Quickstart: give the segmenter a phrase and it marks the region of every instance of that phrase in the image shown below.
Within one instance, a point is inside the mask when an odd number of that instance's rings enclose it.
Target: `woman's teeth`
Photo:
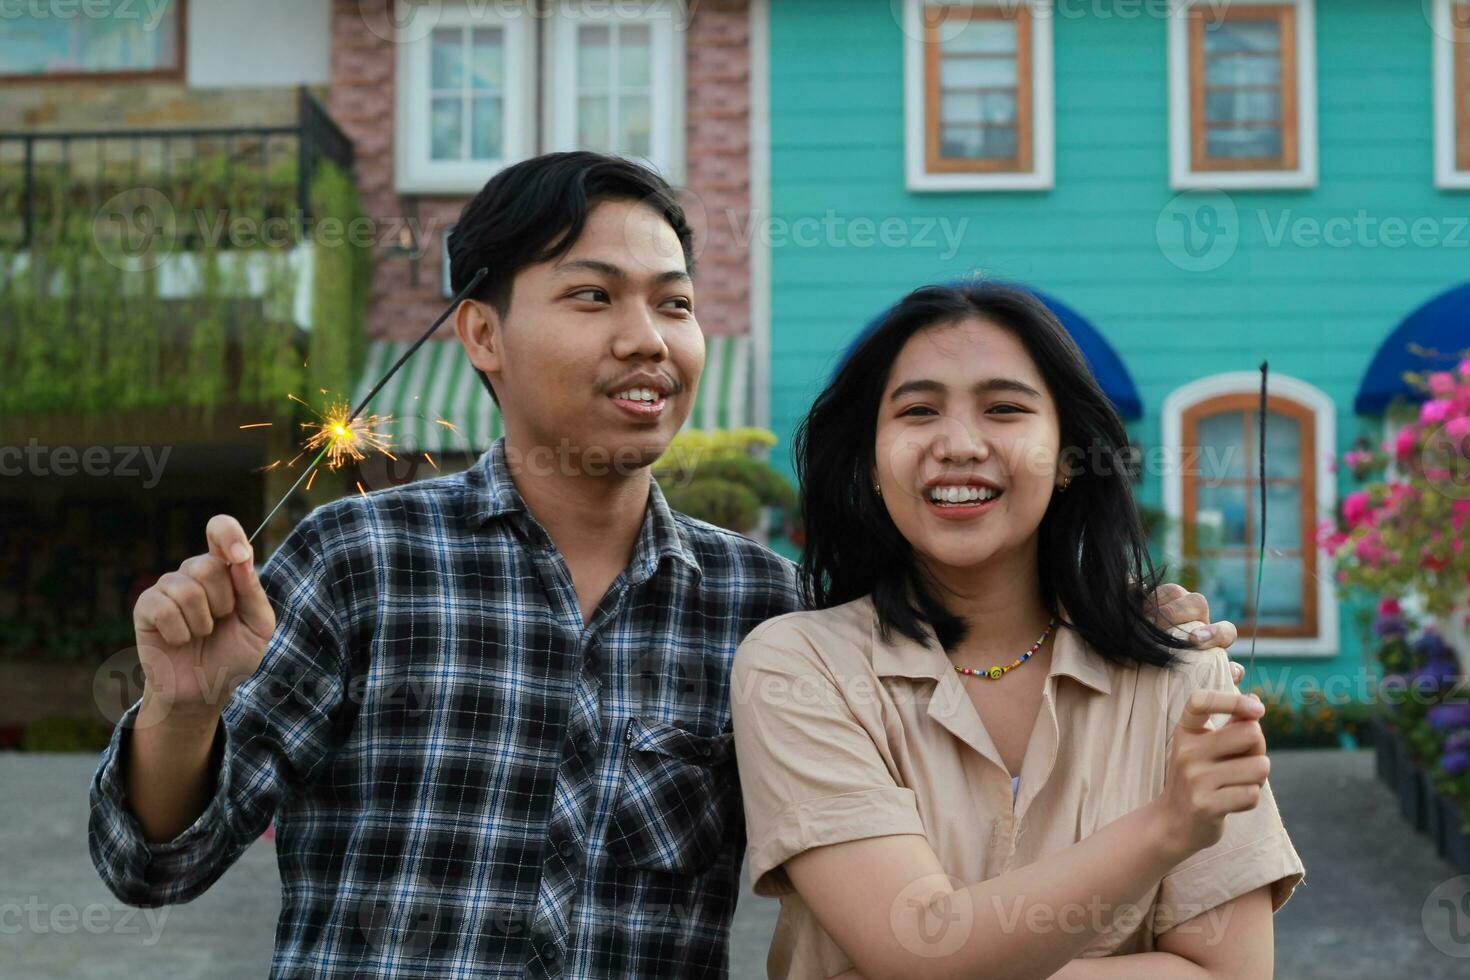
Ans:
[[[1000,491],[990,488],[968,487],[936,487],[926,491],[926,498],[941,505],[963,504],[988,501],[994,499],[1000,495]]]
[[[615,393],[612,397],[623,400],[653,402],[658,400],[664,396],[653,390],[642,388],[635,388],[623,392]]]

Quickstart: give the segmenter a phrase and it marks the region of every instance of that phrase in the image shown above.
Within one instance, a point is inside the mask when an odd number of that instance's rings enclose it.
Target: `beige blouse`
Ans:
[[[898,833],[925,835],[948,875],[966,884],[981,882],[1064,849],[1162,793],[1172,732],[1188,696],[1198,687],[1235,691],[1223,648],[1176,651],[1187,664],[1171,669],[1110,663],[1063,626],[1057,630],[1042,702],[1013,797],[1012,781],[959,677],[938,645],[926,648],[895,632],[889,645],[880,640],[873,603],[866,597],[830,609],[786,614],[760,624],[741,644],[734,659],[732,696],[736,751],[747,822],[749,867],[756,894],[781,897],[781,909],[767,965],[770,978],[827,978],[853,966],[793,889],[781,865],[808,848]],[[1179,864],[1143,901],[1148,910],[1088,946],[1084,957],[1154,950],[1156,937],[1182,922],[1269,883],[1274,911],[1282,906],[1304,878],[1304,868],[1282,823],[1268,783],[1256,809],[1227,816],[1222,840]]]

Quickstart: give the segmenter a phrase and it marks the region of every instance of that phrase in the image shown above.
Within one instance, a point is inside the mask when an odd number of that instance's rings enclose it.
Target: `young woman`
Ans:
[[[1259,700],[1238,693],[1221,648],[1192,649],[1182,635],[1157,628],[1143,599],[1155,581],[1123,461],[1124,429],[1065,329],[1030,293],[1002,284],[918,289],[899,303],[848,360],[798,429],[795,442],[808,542],[803,562],[814,592],[808,609],[767,620],[739,646],[733,667],[733,716],[754,890],[783,900],[767,970],[772,978],[885,978],[1270,977],[1273,960],[1272,916],[1305,875],[1270,793]]]

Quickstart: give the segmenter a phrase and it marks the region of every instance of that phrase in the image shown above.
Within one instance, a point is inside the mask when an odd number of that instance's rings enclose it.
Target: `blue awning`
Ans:
[[[1096,327],[1073,309],[1037,290],[1020,283],[1007,282],[1002,284],[1024,289],[1042,302],[1068,331],[1080,349],[1092,373],[1120,416],[1127,420],[1136,420],[1142,416],[1142,403],[1132,378],[1119,355]],[[886,310],[868,323],[848,348],[843,359],[874,330],[887,314]],[[969,280],[953,282],[949,285],[965,285]]]
[[[1355,409],[1360,415],[1383,412],[1397,396],[1412,401],[1422,401],[1425,396],[1406,382],[1403,377],[1406,372],[1423,373],[1433,371],[1452,370],[1470,347],[1470,282],[1443,293],[1421,306],[1401,322],[1379,348],[1364,377],[1355,400]]]

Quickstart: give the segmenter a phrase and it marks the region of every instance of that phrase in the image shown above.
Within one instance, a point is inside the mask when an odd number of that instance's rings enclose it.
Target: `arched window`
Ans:
[[[1171,560],[1188,564],[1197,571],[1197,588],[1210,599],[1213,617],[1234,621],[1245,636],[1258,628],[1261,652],[1334,654],[1337,646],[1337,610],[1330,576],[1315,542],[1317,524],[1332,513],[1336,485],[1327,462],[1335,452],[1335,409],[1330,399],[1316,388],[1294,379],[1272,375],[1266,422],[1267,549],[1259,605],[1256,601],[1256,561],[1260,542],[1259,374],[1243,372],[1205,378],[1175,391],[1165,402],[1165,440],[1172,463],[1165,475],[1165,506],[1171,520]]]

